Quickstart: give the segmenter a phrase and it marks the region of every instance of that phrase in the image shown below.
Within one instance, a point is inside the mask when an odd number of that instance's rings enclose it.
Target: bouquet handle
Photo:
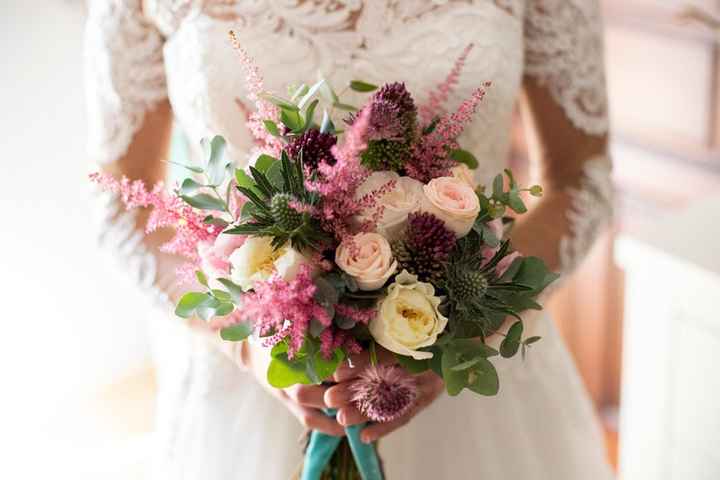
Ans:
[[[319,480],[323,471],[340,443],[341,438],[332,436],[313,430],[305,454],[301,480]],[[383,480],[383,477],[377,452],[374,444],[364,444],[360,438],[360,432],[365,424],[346,427],[345,430],[355,463],[363,480]],[[333,408],[323,411],[329,416],[335,416],[336,412]]]

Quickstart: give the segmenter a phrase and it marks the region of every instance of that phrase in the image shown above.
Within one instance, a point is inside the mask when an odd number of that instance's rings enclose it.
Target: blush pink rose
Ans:
[[[479,200],[473,189],[464,181],[454,177],[440,177],[432,180],[423,188],[425,200],[422,209],[434,215],[443,221],[448,229],[455,233],[457,237],[463,237],[470,231],[480,210]]]
[[[206,242],[202,243],[198,246],[198,251],[201,261],[201,266],[204,273],[211,279],[218,277],[227,277],[230,273],[230,265],[229,256],[245,242],[246,236],[240,235],[220,234],[212,244]]]
[[[357,282],[359,290],[374,290],[380,288],[397,269],[397,262],[393,257],[390,245],[384,237],[377,233],[359,233],[352,238],[352,242],[346,241],[340,244],[336,251],[336,262],[340,269],[352,277]]]

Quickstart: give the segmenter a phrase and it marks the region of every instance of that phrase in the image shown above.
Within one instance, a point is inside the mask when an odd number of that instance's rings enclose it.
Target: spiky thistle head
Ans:
[[[404,415],[413,407],[418,395],[417,385],[412,376],[396,365],[379,365],[368,367],[351,386],[352,394],[352,399],[359,411],[373,421],[384,423],[398,418]]]
[[[329,133],[321,133],[318,129],[310,128],[301,135],[293,139],[285,148],[290,157],[297,160],[302,152],[302,163],[314,170],[321,163],[325,163],[329,165],[334,165],[336,161],[331,151],[333,146],[337,144],[337,137]]]
[[[277,193],[272,198],[270,204],[270,208],[273,219],[277,222],[278,226],[285,231],[291,231],[299,227],[303,222],[302,214],[292,207],[293,203],[297,201],[294,196],[288,193]]]
[[[408,225],[403,239],[393,243],[393,252],[401,267],[416,275],[422,280],[439,281],[443,279],[445,274],[445,266],[457,240],[454,233],[447,229],[443,221],[432,214],[427,212],[413,213],[408,216]]]

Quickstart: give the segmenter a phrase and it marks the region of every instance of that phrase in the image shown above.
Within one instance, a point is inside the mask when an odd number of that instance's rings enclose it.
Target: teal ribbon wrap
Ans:
[[[312,431],[305,455],[301,480],[318,480],[341,441],[341,437],[335,437],[316,431]],[[363,480],[383,480],[379,459],[374,444],[366,444],[361,441],[360,434],[365,424],[346,427],[345,431],[355,463]],[[324,412],[329,416],[335,417],[336,411],[332,409],[328,409]]]

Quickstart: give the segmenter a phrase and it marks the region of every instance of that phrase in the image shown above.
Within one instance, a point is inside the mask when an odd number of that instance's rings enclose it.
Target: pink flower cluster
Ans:
[[[263,120],[270,120],[277,121],[279,114],[278,109],[276,106],[259,96],[264,90],[264,80],[257,66],[252,58],[241,45],[234,32],[230,30],[229,35],[233,46],[239,54],[241,65],[245,71],[246,79],[246,85],[248,92],[247,97],[256,105],[256,109],[253,113],[246,112],[248,128],[256,139],[261,150],[273,156],[279,156],[282,146],[280,140],[269,133],[264,125]],[[241,108],[245,109],[243,104],[239,101]]]
[[[326,309],[315,301],[314,296],[317,288],[312,279],[310,266],[303,265],[297,276],[292,281],[287,281],[276,275],[272,277],[267,281],[255,283],[253,292],[247,293],[243,298],[243,305],[239,315],[243,320],[253,322],[260,335],[271,335],[266,342],[267,347],[276,344],[287,337],[289,341],[288,357],[292,358],[301,348],[312,319],[317,319],[324,327],[329,327],[332,321]]]
[[[153,207],[146,225],[146,232],[150,233],[161,228],[170,227],[174,228],[176,233],[172,239],[160,248],[164,252],[181,255],[190,260],[193,265],[197,265],[199,259],[197,246],[202,242],[208,242],[212,243],[219,234],[221,229],[212,225],[208,225],[203,222],[204,216],[175,195],[166,191],[162,182],[155,185],[152,190],[147,190],[144,183],[140,180],[131,181],[125,176],[118,180],[108,173],[92,173],[89,178],[99,185],[102,189],[118,195],[128,210],[136,208]]]
[[[317,181],[306,180],[306,186],[308,190],[317,192],[321,195],[322,200],[317,213],[327,231],[333,231],[339,241],[352,236],[352,218],[359,213],[376,207],[376,199],[393,189],[393,185],[388,185],[359,199],[354,198],[358,188],[367,178],[371,172],[361,164],[360,156],[367,146],[367,140],[369,120],[369,110],[364,110],[358,116],[345,134],[344,142],[341,146],[336,145],[331,148],[336,161],[334,165],[323,163],[319,164],[318,169],[320,177]]]
[[[467,58],[474,46],[471,42],[463,51],[456,61],[453,67],[444,81],[437,85],[434,90],[428,94],[428,100],[426,104],[420,106],[419,111],[420,120],[423,125],[427,125],[437,116],[445,113],[444,105],[448,99],[458,82]]]
[[[378,365],[366,368],[359,376],[358,380],[351,385],[353,395],[352,399],[359,411],[372,420],[378,422],[388,422],[403,416],[414,406],[418,396],[418,388],[414,378],[397,365]]]
[[[485,88],[478,88],[473,93],[471,97],[464,101],[454,113],[443,115],[435,128],[430,134],[423,136],[415,149],[413,160],[406,165],[408,175],[420,181],[425,183],[434,178],[450,175],[450,170],[456,163],[449,155],[451,150],[458,148],[457,139],[472,119],[476,110],[486,93]],[[490,81],[482,85],[486,88],[490,87]]]

